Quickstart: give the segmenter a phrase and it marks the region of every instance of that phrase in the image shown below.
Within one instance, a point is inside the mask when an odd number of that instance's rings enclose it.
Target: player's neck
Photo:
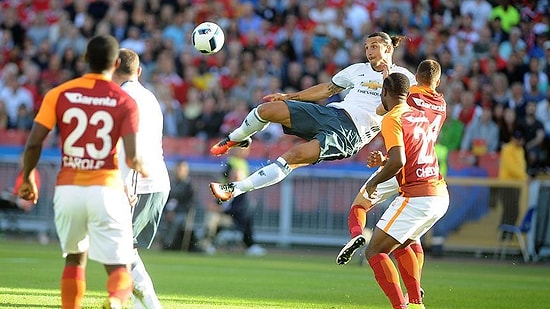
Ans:
[[[378,63],[380,64],[374,65],[371,64],[372,69],[377,72],[382,72],[384,68],[382,62]],[[390,62],[388,62],[388,67],[390,68],[394,65]]]
[[[431,89],[431,90],[436,91],[437,86],[432,85],[423,83],[418,83],[417,85],[420,87]]]

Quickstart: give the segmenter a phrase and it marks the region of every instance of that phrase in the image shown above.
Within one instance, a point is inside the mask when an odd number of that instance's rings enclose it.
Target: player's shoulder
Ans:
[[[411,85],[416,85],[416,79],[415,74],[405,67],[397,65],[394,65],[391,70],[392,72],[396,72],[401,73],[407,76],[409,79],[411,83]]]
[[[371,72],[372,70],[369,63],[353,63],[355,64],[351,64],[340,71],[340,72],[344,72],[351,73],[360,71],[365,72],[370,70]]]

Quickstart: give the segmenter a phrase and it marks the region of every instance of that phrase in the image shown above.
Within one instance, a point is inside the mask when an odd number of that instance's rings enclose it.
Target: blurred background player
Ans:
[[[365,190],[368,197],[375,199],[378,185],[396,176],[399,186],[400,195],[395,198],[378,222],[365,252],[365,256],[374,272],[375,279],[391,302],[393,308],[424,308],[420,288],[420,272],[417,257],[410,245],[420,239],[447,211],[449,199],[446,183],[439,172],[438,162],[435,153],[435,140],[444,120],[431,121],[425,112],[407,105],[407,96],[409,92],[409,81],[405,75],[393,72],[383,83],[382,103],[388,112],[382,122],[382,134],[387,151],[383,166],[365,185]],[[406,300],[401,288],[399,272],[410,298]],[[389,255],[393,252],[398,265],[399,273]]]
[[[113,81],[119,84],[123,90],[129,94],[137,103],[140,118],[137,136],[139,148],[139,152],[147,166],[149,173],[148,177],[142,177],[135,170],[131,171],[126,168],[121,168],[122,176],[125,181],[129,196],[137,196],[137,200],[132,209],[135,257],[131,265],[131,273],[134,280],[134,289],[132,297],[134,308],[158,309],[162,307],[156,295],[152,281],[138,253],[137,248],[150,248],[157,232],[163,210],[169,195],[170,183],[168,172],[164,160],[162,144],[163,130],[163,117],[159,103],[153,93],[143,86],[138,79],[141,74],[139,56],[134,51],[127,49],[121,49],[119,54],[120,64],[113,76]],[[125,154],[122,149],[119,157],[124,158]]]
[[[109,275],[106,286],[109,295],[103,308],[121,308],[132,293],[133,281],[127,267],[134,259],[132,247],[131,213],[117,161],[117,141],[122,138],[126,155],[126,163],[141,174],[146,175],[136,151],[136,136],[139,118],[136,102],[111,80],[113,72],[119,64],[119,44],[113,36],[101,35],[90,39],[86,49],[86,58],[89,68],[89,73],[59,85],[46,93],[34,122],[24,151],[23,182],[18,193],[21,198],[36,202],[39,197],[36,184],[30,176],[38,163],[44,139],[53,128],[57,126],[61,140],[62,159],[54,194],[55,225],[65,260],[65,265],[61,281],[62,309],[79,308],[86,289],[85,268],[88,257],[103,264]],[[89,104],[90,100],[98,104]]]
[[[197,196],[196,191],[189,176],[189,163],[186,161],[179,161],[174,169],[169,198],[164,211],[162,222],[164,230],[162,237],[163,248],[169,250],[191,250],[195,248],[194,229],[194,222],[197,204],[196,200]]]
[[[406,69],[391,63],[394,51],[401,41],[402,36],[391,36],[383,32],[376,32],[369,35],[365,43],[365,52],[368,62],[352,64],[334,75],[330,82],[322,83],[292,94],[275,93],[264,97],[265,102],[250,112],[239,128],[235,129],[225,138],[212,147],[210,151],[213,155],[223,155],[232,147],[248,147],[251,142],[251,136],[264,129],[272,122],[281,124],[286,134],[296,135],[308,141],[290,149],[279,157],[276,161],[258,170],[244,180],[225,183],[210,183],[212,194],[221,202],[227,201],[243,193],[275,184],[282,180],[296,168],[324,161],[344,159],[354,155],[375,137],[380,130],[381,117],[375,112],[380,103],[381,86],[383,79],[391,71],[406,74],[414,83],[414,75]],[[347,89],[350,90],[342,101],[325,105],[311,104],[331,97]]]
[[[234,228],[242,233],[242,240],[246,248],[246,254],[254,256],[262,256],[266,254],[266,250],[255,242],[254,237],[253,224],[254,210],[247,194],[241,194],[224,203],[221,208],[217,205],[208,208],[208,211],[205,217],[205,251],[211,254],[215,252],[215,248],[213,247],[214,239],[219,231],[225,228]],[[246,178],[249,174],[249,164],[247,159],[250,151],[248,148],[235,148],[231,150],[231,154],[227,161],[226,167],[223,174],[224,181],[238,181]]]

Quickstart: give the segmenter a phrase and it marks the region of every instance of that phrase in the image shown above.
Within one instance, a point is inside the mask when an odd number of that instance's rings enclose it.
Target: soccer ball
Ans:
[[[211,22],[203,22],[194,29],[192,33],[192,46],[200,52],[204,54],[212,54],[218,52],[223,47],[225,39],[223,31],[220,26],[215,23]]]

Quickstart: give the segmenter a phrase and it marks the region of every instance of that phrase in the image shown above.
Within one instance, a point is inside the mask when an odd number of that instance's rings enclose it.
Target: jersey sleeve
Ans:
[[[381,133],[384,139],[385,146],[387,151],[396,146],[404,146],[404,139],[401,124],[396,115],[392,113],[393,114],[388,114],[383,118],[381,128]]]
[[[125,101],[124,103],[126,116],[120,131],[121,137],[128,134],[137,133],[138,129],[139,121],[139,111],[137,107],[137,102],[129,96],[125,96]]]
[[[353,86],[353,82],[351,77],[354,70],[354,64],[343,69],[337,73],[332,77],[332,82],[336,85],[343,88],[348,88]]]
[[[54,91],[50,91],[46,93],[46,94],[42,102],[38,112],[34,120],[36,122],[51,130],[55,127],[57,119],[56,118],[56,110],[57,100],[60,92]]]

